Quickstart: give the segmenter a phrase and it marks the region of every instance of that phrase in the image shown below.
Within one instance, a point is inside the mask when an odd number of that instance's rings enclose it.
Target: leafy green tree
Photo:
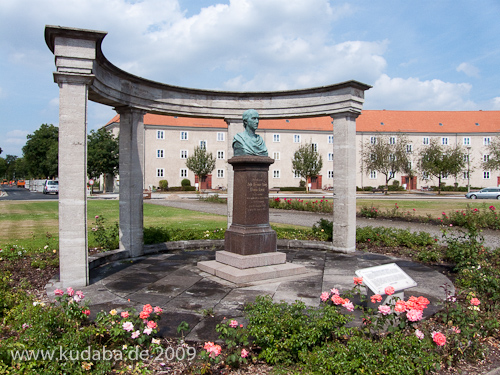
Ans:
[[[467,161],[466,156],[468,155],[460,145],[453,146],[449,145],[439,145],[437,138],[432,138],[428,146],[423,147],[420,151],[418,165],[423,179],[428,180],[434,177],[438,179],[438,195],[441,191],[442,178],[449,176],[452,176],[456,178],[466,167]]]
[[[405,133],[400,133],[393,135],[386,135],[378,134],[367,140],[362,146],[361,156],[362,160],[361,168],[361,172],[365,172],[375,171],[384,175],[386,188],[388,189],[388,184],[390,180],[395,178],[396,173],[402,173],[409,174],[414,173],[411,164],[411,153],[407,152],[408,139]]]
[[[16,179],[25,179],[28,174],[27,169],[26,161],[25,158],[21,157],[22,158],[17,158],[15,162],[15,173]]]
[[[7,180],[12,180],[16,178],[16,161],[19,157],[12,155],[6,155],[5,161],[7,166],[6,175]]]
[[[487,147],[488,152],[489,156],[488,160],[484,161],[483,161],[482,165],[485,170],[500,170],[500,136],[496,136],[498,137],[493,138],[491,142]]]
[[[110,174],[115,175],[118,173],[119,165],[119,143],[118,138],[114,137],[112,133],[103,128],[99,128],[97,131],[91,130],[88,136],[87,151],[87,173],[90,178],[96,179],[103,175],[104,184],[103,189],[104,193],[106,190],[106,176]]]
[[[23,156],[26,162],[26,166],[29,176],[36,178],[48,178],[50,179],[56,177],[58,173],[58,128],[51,124],[42,124],[38,130],[27,136],[27,141],[22,150],[23,152]]]
[[[310,143],[306,143],[298,148],[295,152],[292,161],[292,168],[294,173],[305,179],[306,183],[306,191],[309,192],[309,187],[307,183],[308,179],[316,176],[320,173],[323,163],[322,156],[318,153],[316,148],[314,144]]]
[[[0,178],[6,178],[7,164],[6,160],[4,158],[0,157]]]
[[[194,173],[200,180],[212,172],[215,168],[216,160],[211,153],[207,152],[205,148],[195,147],[194,154],[186,159],[186,167]]]

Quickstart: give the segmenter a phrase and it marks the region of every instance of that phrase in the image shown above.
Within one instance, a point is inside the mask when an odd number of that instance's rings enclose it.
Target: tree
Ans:
[[[27,141],[22,150],[26,165],[27,170],[30,176],[36,178],[53,178],[57,176],[58,170],[58,128],[53,125],[42,124],[38,130],[27,136]]]
[[[6,160],[4,158],[0,157],[0,178],[6,178],[7,164]]]
[[[483,161],[482,165],[485,170],[500,170],[500,136],[496,136],[498,137],[493,138],[491,142],[487,147],[487,148],[489,155],[488,160]]]
[[[311,177],[317,176],[320,172],[323,165],[322,157],[317,151],[315,145],[311,143],[307,143],[298,148],[295,152],[292,161],[292,166],[293,172],[306,180],[306,191],[309,192],[309,187],[307,183],[308,179]]]
[[[396,135],[378,135],[370,137],[362,146],[361,157],[362,161],[361,168],[361,172],[366,171],[368,172],[373,171],[383,174],[385,177],[385,183],[387,190],[389,181],[395,177],[396,173],[405,173],[412,172],[411,161],[411,154],[407,152],[408,140],[406,134],[400,133]]]
[[[460,145],[452,146],[440,145],[437,139],[432,138],[428,146],[426,146],[420,150],[418,165],[423,179],[428,180],[432,177],[438,178],[438,195],[441,191],[441,182],[443,178],[451,175],[456,178],[465,168],[467,163],[467,154]]]
[[[200,180],[209,174],[215,169],[215,165],[216,161],[212,154],[207,152],[205,148],[195,147],[194,154],[186,159],[186,167],[194,173]]]
[[[119,143],[117,138],[110,132],[103,128],[101,128],[97,131],[91,130],[88,136],[87,151],[87,173],[89,177],[95,179],[102,175],[104,182],[103,191],[106,192],[106,176],[109,174],[115,175],[118,173],[119,165]]]
[[[13,180],[17,177],[16,174],[16,160],[19,158],[16,156],[7,154],[5,160],[7,168],[5,173],[8,180]]]

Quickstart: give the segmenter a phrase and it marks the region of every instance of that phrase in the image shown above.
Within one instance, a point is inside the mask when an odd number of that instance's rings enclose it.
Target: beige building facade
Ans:
[[[488,146],[500,131],[500,111],[435,112],[431,111],[388,111],[364,110],[356,122],[356,169],[349,173],[356,173],[356,185],[360,188],[369,186],[374,187],[385,184],[385,176],[375,171],[362,170],[361,152],[366,143],[374,142],[377,137],[384,135],[391,137],[391,141],[398,142],[404,133],[408,141],[406,147],[416,165],[419,152],[434,138],[445,147],[460,144],[469,155],[468,167],[457,178],[450,176],[442,180],[449,186],[456,183],[460,186],[484,187],[500,185],[500,171],[483,170],[481,163],[489,157]],[[204,188],[227,189],[228,155],[232,140],[228,139],[227,125],[223,120],[194,118],[145,114],[144,119],[145,159],[144,187],[148,189],[159,186],[159,180],[167,180],[170,186],[180,186],[183,179],[188,178],[193,186],[198,180],[185,164],[186,159],[193,154],[195,147],[204,147],[216,157],[216,166]],[[318,178],[308,181],[313,189],[331,190],[333,183],[333,148],[334,142],[332,117],[318,117],[297,119],[261,120],[258,131],[266,143],[269,156],[275,160],[269,171],[269,187],[297,187],[302,179],[294,173],[292,166],[293,153],[301,146],[308,143],[318,151],[323,160],[323,168]],[[437,185],[437,180],[425,179],[420,175],[412,181],[403,175],[396,175],[389,183],[396,181],[410,189],[419,189]],[[116,132],[119,126],[119,116],[115,116],[106,126]]]

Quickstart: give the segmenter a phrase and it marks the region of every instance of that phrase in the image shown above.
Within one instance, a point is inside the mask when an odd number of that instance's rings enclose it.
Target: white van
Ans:
[[[46,180],[44,183],[43,190],[43,194],[49,194],[51,193],[58,194],[59,190],[59,188],[58,181],[52,180]]]

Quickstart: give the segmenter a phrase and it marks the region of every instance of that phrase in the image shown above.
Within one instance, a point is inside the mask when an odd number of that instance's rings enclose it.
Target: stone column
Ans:
[[[234,153],[232,146],[233,139],[236,134],[244,131],[244,129],[242,117],[238,118],[225,118],[225,122],[226,122],[228,126],[227,137],[227,150],[226,154],[227,160],[231,159],[233,157]],[[233,199],[234,177],[234,173],[232,165],[228,164],[227,171],[227,225],[228,229],[231,225],[233,220]]]
[[[143,255],[143,199],[144,177],[144,117],[145,111],[139,109],[128,107],[121,107],[116,109],[120,116],[119,151],[120,155],[119,162],[120,188],[119,193],[119,206],[120,248],[128,251],[131,257]]]
[[[60,259],[60,279],[61,287],[81,287],[89,284],[88,271],[87,208],[86,192],[87,172],[87,159],[86,155],[87,139],[87,108],[88,86],[94,80],[92,75],[78,75],[63,73],[54,73],[54,80],[59,86],[59,177],[59,237]]]
[[[333,152],[333,200],[334,204],[333,223],[333,250],[344,252],[354,252],[356,247],[356,122],[357,114],[346,112],[331,115],[333,119],[333,133],[334,137]]]

